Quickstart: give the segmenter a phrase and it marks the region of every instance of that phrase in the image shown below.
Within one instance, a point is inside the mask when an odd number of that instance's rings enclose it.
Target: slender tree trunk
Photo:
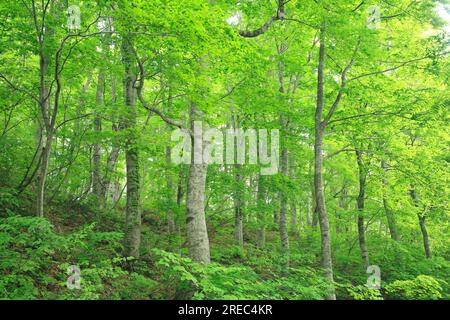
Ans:
[[[318,224],[319,224],[319,215],[317,211],[316,196],[316,189],[315,180],[315,176],[313,173],[313,176],[311,180],[311,190],[312,200],[312,204],[311,209],[312,207],[311,213],[310,211],[312,217],[311,226],[315,229],[316,229]],[[310,169],[313,170],[311,169],[315,166],[315,162],[314,162]]]
[[[104,205],[104,197],[102,184],[101,165],[101,148],[100,143],[96,141],[93,146],[93,174],[92,172],[93,180],[93,192],[97,199],[97,203],[101,209]],[[96,107],[101,108],[103,104],[104,98],[104,93],[105,79],[104,75],[103,70],[100,70],[98,76],[97,88],[96,97]],[[101,118],[99,112],[95,110],[94,125],[94,131],[96,135],[97,140],[101,132]]]
[[[364,215],[365,195],[366,177],[367,175],[362,158],[362,153],[360,150],[356,150],[356,154],[358,167],[359,177],[359,192],[357,200],[358,220],[358,237],[361,255],[364,265],[365,271],[369,265],[369,257],[365,238]]]
[[[307,197],[307,206],[306,217],[306,221],[308,226],[312,226],[311,215],[311,196],[308,192]]]
[[[291,192],[290,203],[290,221],[292,232],[295,237],[299,237],[299,224],[297,220],[297,216],[296,197],[295,192]],[[293,180],[295,177],[295,161],[293,157],[291,155],[290,162],[290,178]]]
[[[242,165],[238,164],[235,164],[234,169],[234,182],[235,182],[233,198],[234,202],[235,220],[234,229],[234,235],[236,243],[239,247],[243,247],[243,199],[242,194],[243,190],[243,186]],[[229,104],[231,115],[231,124],[232,128],[235,132],[240,129],[240,122],[239,117],[234,114],[233,100],[230,98]],[[234,157],[237,157],[237,151],[235,148],[234,153]],[[231,92],[231,89],[228,85],[228,92]],[[236,145],[240,142],[236,141]]]
[[[279,225],[280,237],[283,251],[287,254],[289,253],[289,241],[287,223],[287,200],[288,196],[286,191],[282,191],[280,194],[280,212]],[[286,178],[289,175],[288,170],[288,151],[286,147],[283,147],[282,151],[281,168],[282,173]]]
[[[341,195],[339,198],[338,202],[340,207],[345,213],[348,209],[348,203],[346,199],[348,195],[348,191],[346,186],[346,182],[344,180],[344,184],[342,188]],[[340,233],[340,232],[344,231],[348,232],[348,222],[346,218],[339,214],[335,217],[337,218],[336,233]]]
[[[181,205],[182,200],[183,196],[183,183],[185,175],[184,173],[184,169],[181,165],[178,174],[177,193],[176,199],[177,203],[177,206],[180,207]]]
[[[314,186],[313,169],[313,165],[314,161],[310,161],[309,164],[309,174],[308,178],[310,190],[311,191],[307,193],[307,204],[306,221],[308,226],[312,227],[313,225],[312,217],[313,213],[312,210],[314,210],[315,195],[314,194]]]
[[[172,151],[169,143],[166,147],[166,181],[168,193],[169,200],[169,206],[168,210],[167,215],[168,230],[169,234],[174,234],[176,231],[174,212],[172,205],[174,201],[174,190],[172,174],[171,169],[171,153]],[[169,93],[167,107],[167,112],[170,114],[172,107],[172,91],[169,83]],[[166,125],[166,129],[169,131],[171,126]],[[164,100],[164,94],[163,97]]]
[[[42,135],[42,140],[41,149],[37,156],[40,161],[38,161],[37,190],[36,214],[40,217],[44,217],[44,205],[45,183],[47,174],[50,155],[52,141],[54,132],[52,127],[50,124],[50,94],[46,82],[49,72],[49,67],[51,55],[45,44],[53,34],[53,30],[49,28],[43,28],[44,31],[42,35],[37,35],[40,39],[40,46],[39,50],[40,58],[40,67],[39,72],[40,76],[39,91],[39,106],[41,113],[41,124],[39,126],[39,130],[38,135]]]
[[[290,201],[290,222],[293,232],[294,236],[296,234],[298,234],[297,215],[297,209],[294,195],[292,195],[292,197]]]
[[[289,262],[289,240],[287,220],[288,193],[285,189],[280,192],[280,205],[279,228],[281,243],[283,252],[286,254]],[[282,175],[286,178],[289,178],[288,156],[289,158],[287,143],[287,134],[289,122],[284,113],[280,113],[280,123],[282,131],[281,170]],[[284,63],[280,60],[278,64],[279,92],[282,94],[286,94],[284,76],[284,70],[285,68]],[[283,40],[277,48],[278,54],[281,57],[287,48]],[[284,13],[284,7],[280,7],[279,10]]]
[[[242,188],[243,188],[242,184],[243,182],[241,165],[237,164],[235,166],[235,176],[236,188],[234,197],[235,219],[235,239],[238,246],[243,247],[243,213]]]
[[[194,123],[197,119],[201,119],[196,108],[195,104],[191,102],[190,111],[190,126],[193,133],[191,148],[191,163],[189,166],[189,171],[187,180],[186,215],[187,245],[188,243],[189,256],[193,261],[205,264],[210,263],[210,252],[209,241],[206,222],[205,211],[205,198],[207,170],[207,164],[204,164],[201,159],[204,149],[204,145],[203,133],[194,129]],[[190,300],[196,291],[196,287],[190,281],[186,287],[180,288],[176,291],[175,299]],[[199,158],[200,162],[195,160]]]
[[[396,241],[400,240],[399,239],[395,218],[393,213],[389,205],[386,193],[386,190],[388,186],[388,181],[386,177],[389,168],[386,161],[384,160],[383,159],[381,165],[384,170],[383,185],[383,205],[384,207],[390,233],[391,238]]]
[[[122,189],[123,189],[121,185],[120,180],[119,178],[116,178],[114,182],[111,183],[111,201],[113,205],[117,203],[121,197],[122,195]]]
[[[242,194],[244,186],[243,187],[242,165],[238,164],[235,164],[234,169],[234,178],[235,182],[233,198],[234,202],[235,220],[234,229],[234,235],[236,243],[239,247],[243,247],[243,199]],[[240,129],[240,123],[239,116],[235,116],[234,112],[233,99],[230,98],[229,102],[229,106],[231,115],[231,125],[234,132]],[[227,88],[228,94],[232,92],[228,82],[227,84]],[[237,151],[235,148],[234,153],[234,157],[237,157]],[[239,141],[236,141],[236,145],[238,145]]]
[[[322,265],[325,271],[326,278],[330,281],[331,288],[327,295],[326,299],[334,300],[336,299],[334,287],[333,267],[332,262],[330,231],[325,201],[323,179],[323,157],[322,150],[323,144],[324,128],[322,123],[322,119],[324,103],[324,71],[325,49],[325,35],[326,31],[324,23],[320,31],[320,44],[319,55],[318,76],[317,99],[317,105],[315,115],[315,132],[314,155],[314,184],[316,209],[318,214],[319,222],[321,233]]]
[[[51,147],[53,136],[53,130],[51,129],[46,132],[46,140],[43,148],[41,152],[41,158],[39,171],[37,179],[37,216],[42,217],[44,216],[44,204],[45,184],[47,175],[50,156]]]
[[[115,183],[112,178],[113,178],[113,173],[116,167],[120,152],[120,147],[117,142],[113,141],[111,151],[108,156],[105,173],[102,184],[102,196],[105,202],[110,197],[113,204],[115,203],[114,197]],[[111,101],[113,105],[117,103],[116,86],[116,81],[114,76],[112,74],[111,81]],[[116,132],[123,129],[123,120],[121,116],[117,121],[115,114],[112,120],[112,130]],[[111,197],[108,196],[108,191],[111,195]]]
[[[425,223],[426,216],[424,216],[420,214],[418,214],[418,217],[422,235],[423,239],[423,243],[426,257],[429,258],[431,258],[431,252],[429,243],[429,239],[428,234]]]
[[[425,223],[426,215],[421,212],[418,212],[417,214],[421,231],[422,235],[425,254],[427,258],[431,258],[431,253],[428,234]],[[415,189],[412,185],[410,192],[411,197],[416,208],[419,209],[419,200]]]
[[[205,196],[207,169],[207,165],[202,162],[203,147],[204,141],[202,132],[197,132],[194,128],[194,122],[200,118],[195,105],[191,103],[190,117],[191,129],[194,134],[191,151],[192,151],[190,168],[188,177],[186,206],[187,208],[186,218],[187,230],[187,239],[190,258],[194,261],[204,263],[210,263],[210,252],[208,235],[205,216]],[[195,161],[198,156],[201,161]]]
[[[169,235],[175,233],[176,229],[175,222],[174,211],[171,207],[174,199],[174,192],[173,181],[170,168],[171,168],[171,147],[167,145],[166,150],[166,181],[168,193],[167,194],[170,200],[169,206],[167,214],[167,221]]]
[[[125,122],[125,126],[130,132],[125,147],[126,166],[127,188],[126,214],[124,247],[126,256],[131,256],[137,259],[139,258],[139,252],[141,236],[141,218],[140,195],[139,159],[137,141],[136,118],[136,98],[137,94],[135,86],[136,76],[136,67],[134,61],[134,57],[131,46],[131,38],[124,37],[122,48],[123,56],[123,61],[125,69],[124,90],[125,100],[125,104],[128,108]]]
[[[105,202],[108,197],[108,192],[110,192],[114,190],[114,180],[113,182],[112,177],[114,170],[115,170],[119,155],[120,151],[120,149],[118,145],[113,145],[113,146],[107,160],[105,174],[102,185],[102,196]]]
[[[273,217],[274,223],[278,226],[279,226],[280,220],[278,209],[275,209],[273,213]]]
[[[265,220],[266,208],[266,194],[265,177],[259,173],[258,178],[257,203],[258,212],[257,215],[258,223],[257,240],[257,244],[259,248],[265,248],[266,232]]]

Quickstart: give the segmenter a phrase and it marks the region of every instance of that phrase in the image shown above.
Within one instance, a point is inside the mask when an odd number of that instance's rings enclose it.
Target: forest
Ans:
[[[450,300],[449,138],[450,0],[184,0],[0,0],[0,300]]]

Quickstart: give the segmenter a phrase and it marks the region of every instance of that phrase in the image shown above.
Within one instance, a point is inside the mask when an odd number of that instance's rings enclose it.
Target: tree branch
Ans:
[[[341,85],[337,96],[333,104],[325,117],[325,118],[322,123],[322,127],[326,127],[335,111],[339,104],[342,98],[343,92],[347,85],[347,81],[346,78],[347,74],[354,64],[356,55],[359,49],[359,44],[360,46],[361,39],[359,39],[357,44],[355,48],[351,59],[349,63],[344,69],[341,74]]]
[[[278,0],[278,4],[277,13],[266,21],[262,26],[257,29],[250,31],[240,30],[239,32],[240,36],[250,38],[256,37],[266,32],[269,28],[275,21],[282,20],[284,19],[284,6],[286,2],[285,0]]]
[[[144,98],[142,94],[145,78],[145,70],[143,64],[138,55],[131,41],[128,38],[124,41],[128,41],[131,49],[135,57],[138,64],[139,70],[139,75],[140,73],[139,80],[137,78],[134,85],[136,89],[138,98],[144,108],[158,115],[162,120],[168,124],[179,128],[188,131],[192,137],[193,134],[189,129],[185,127],[179,122],[168,117],[161,111],[154,106],[147,103]],[[135,85],[137,81],[138,85]]]
[[[393,71],[412,63],[423,60],[431,57],[427,55],[427,56],[422,57],[403,62],[399,65],[395,67],[389,68],[384,70],[371,72],[370,73],[362,74],[358,76],[352,78],[347,81],[348,82],[349,82],[366,77],[379,74],[385,73],[391,71]]]

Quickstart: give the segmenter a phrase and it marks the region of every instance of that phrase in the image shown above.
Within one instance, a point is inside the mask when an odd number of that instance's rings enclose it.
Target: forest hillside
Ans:
[[[446,300],[450,298],[449,177],[449,2],[433,0],[319,0],[151,0],[28,0],[14,1],[0,0],[0,299],[68,299],[323,300]]]

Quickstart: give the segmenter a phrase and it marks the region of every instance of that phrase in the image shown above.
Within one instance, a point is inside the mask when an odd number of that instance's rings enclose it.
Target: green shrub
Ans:
[[[13,215],[13,211],[15,210],[19,207],[19,203],[16,195],[17,191],[14,189],[10,188],[6,188],[0,187],[0,216],[9,216]]]
[[[50,222],[43,218],[14,216],[0,220],[0,299],[125,299],[129,298],[134,299],[148,298],[148,291],[142,289],[146,287],[151,288],[153,281],[137,274],[129,272],[122,268],[129,260],[120,256],[122,234],[115,232],[99,232],[94,230],[94,224],[87,225],[77,231],[67,235],[57,234]],[[67,282],[69,275],[66,269],[71,265],[76,265],[81,269],[80,289],[67,289]]]
[[[383,300],[380,290],[376,289],[370,289],[365,286],[360,285],[358,286],[352,286],[347,288],[348,293],[350,297],[356,300]]]
[[[397,280],[385,287],[386,294],[390,299],[407,300],[436,300],[442,298],[442,288],[439,282],[431,276],[424,275],[420,275],[414,279],[410,280]]]
[[[168,298],[172,298],[178,290],[184,290],[192,286],[196,289],[193,299],[318,299],[322,299],[328,287],[326,280],[316,275],[315,270],[308,268],[289,268],[285,275],[273,274],[267,278],[263,278],[248,266],[235,264],[230,266],[214,263],[204,265],[192,262],[190,259],[181,257],[173,253],[163,251],[155,248],[154,252],[158,258],[157,265],[161,273],[161,285],[166,286]]]

